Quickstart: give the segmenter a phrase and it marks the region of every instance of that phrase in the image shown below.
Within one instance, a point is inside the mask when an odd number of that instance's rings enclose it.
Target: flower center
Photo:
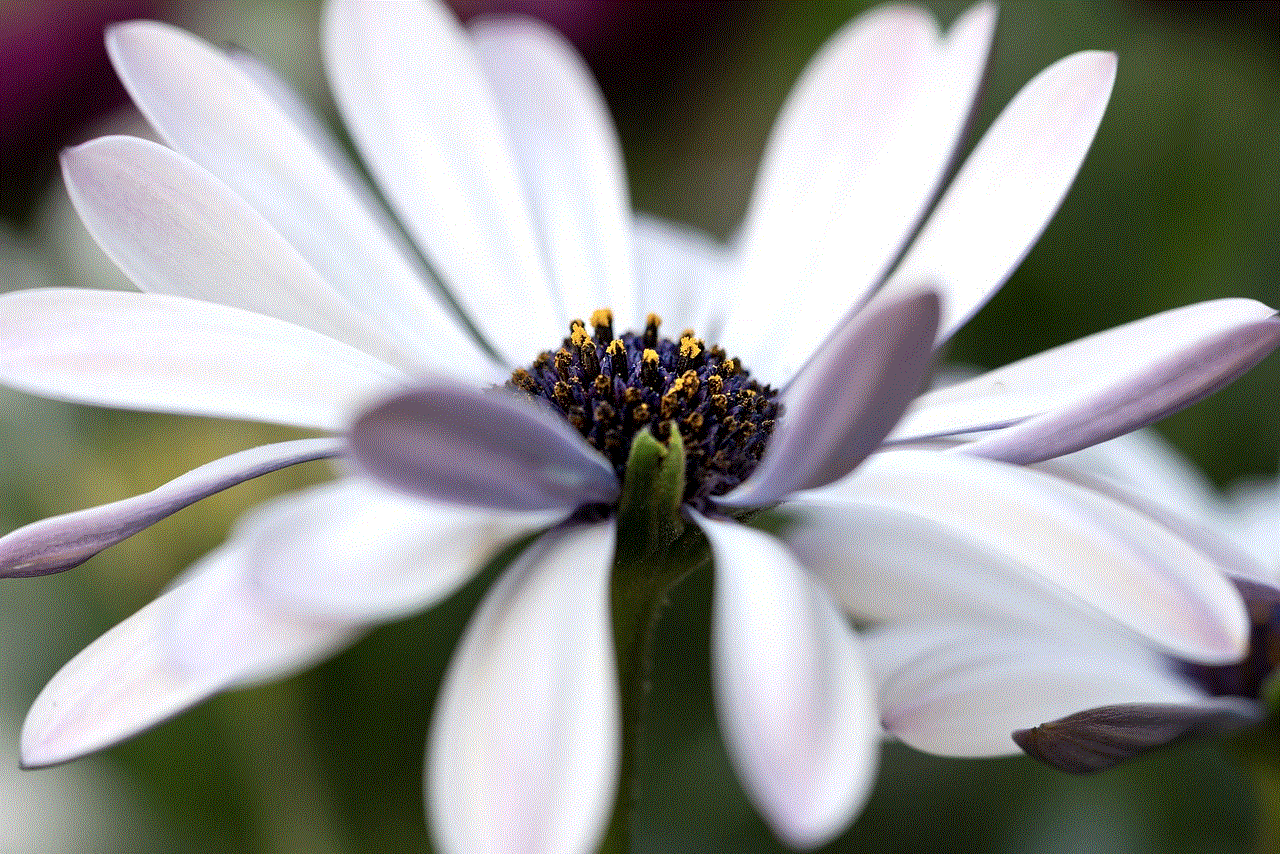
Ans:
[[[711,496],[723,494],[742,482],[756,468],[780,410],[776,391],[753,380],[737,359],[728,357],[719,346],[708,347],[688,329],[676,340],[659,336],[660,317],[650,313],[643,332],[614,336],[611,311],[602,308],[591,315],[591,330],[580,320],[571,321],[569,334],[557,351],[543,351],[528,369],[516,369],[507,385],[547,401],[610,461],[622,481],[633,437],[646,427],[660,441],[667,442],[672,428],[679,430],[686,456],[684,502],[702,510]]]

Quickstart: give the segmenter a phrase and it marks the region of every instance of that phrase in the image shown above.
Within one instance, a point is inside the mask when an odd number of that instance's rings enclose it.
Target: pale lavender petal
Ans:
[[[424,609],[445,597],[487,563],[498,550],[522,536],[561,520],[562,513],[506,513],[432,502],[394,492],[362,478],[352,478],[289,496],[289,500],[246,532],[245,548],[253,571],[253,582],[266,599],[290,610],[338,619],[383,620]]]
[[[515,563],[489,593],[469,625],[445,677],[429,737],[426,774],[427,805],[431,826],[442,854],[587,854],[597,847],[612,805],[618,772],[620,729],[609,590],[615,536],[612,522],[548,533]]]
[[[932,20],[918,9],[892,6],[877,9],[849,25],[825,47],[796,86],[778,120],[744,226],[742,280],[735,288],[750,298],[737,300],[727,347],[751,366],[765,365],[765,357],[773,358],[780,373],[795,371],[850,309],[861,304],[886,274],[935,194],[952,160],[973,105],[989,52],[996,17],[994,5],[983,3],[968,11],[941,41]]]
[[[712,545],[715,564],[715,594],[713,602],[713,672],[718,711],[730,756],[748,794],[780,837],[793,846],[811,849],[831,839],[848,825],[869,793],[874,778],[879,730],[874,693],[858,639],[831,599],[775,537],[735,523],[695,517]]]
[[[1176,704],[1130,703],[1094,708],[1013,733],[1014,742],[1027,754],[1060,770],[1075,773],[1088,773],[1109,768],[1125,760],[1184,738],[1228,732],[1256,723],[1264,717],[1261,707],[1238,698],[1206,698],[1200,701]]]
[[[911,222],[897,223],[899,204],[910,215],[914,185],[948,157],[945,150],[936,153],[937,164],[920,162],[914,139],[931,146],[947,142],[911,136],[907,111],[925,80],[938,43],[937,24],[924,9],[886,5],[853,20],[827,42],[795,84],[774,125],[739,240],[742,256],[732,311],[723,345],[747,364],[762,370],[768,353],[786,346],[792,328],[802,338],[799,359],[777,360],[777,369],[794,371],[879,275],[909,231]],[[899,195],[892,183],[901,174],[912,185]],[[822,307],[821,314],[804,309],[810,299]],[[838,239],[823,241],[834,226]],[[890,191],[876,185],[881,178],[889,183]],[[882,204],[891,210],[879,217]]]
[[[500,390],[489,393],[435,384],[385,400],[359,417],[350,433],[351,455],[368,473],[397,489],[437,501],[512,511],[571,510],[584,504],[613,502],[620,493],[613,467],[559,415]]]
[[[1261,358],[1277,337],[1274,309],[1249,299],[1222,299],[1187,305],[1082,338],[922,396],[915,402],[889,439],[895,442],[1000,429],[1038,418],[1050,418],[1079,411],[1090,401],[1115,400],[1118,406],[1132,400],[1135,406],[1150,398],[1143,411],[1158,410],[1176,389],[1186,395],[1243,369],[1240,364]],[[1185,386],[1167,375],[1178,364],[1189,368],[1192,384]],[[1155,381],[1164,376],[1171,388],[1162,390]]]
[[[404,365],[408,359],[401,348],[368,316],[354,309],[256,212],[225,185],[191,161],[168,148],[143,139],[121,136],[98,138],[63,153],[62,166],[68,193],[88,231],[113,261],[143,291],[183,296],[244,309],[308,328],[386,361]]]
[[[177,28],[158,22],[131,22],[110,28],[106,43],[119,75],[137,104],[170,145],[210,171],[258,213],[337,291],[388,337],[411,349],[418,363],[482,380],[491,379],[492,363],[427,286],[425,278],[395,237],[396,231],[332,140],[301,102],[267,68],[242,55],[237,60]]]
[[[553,30],[531,18],[479,18],[470,27],[479,61],[494,90],[539,230],[547,260],[567,313],[585,319],[595,308],[611,308],[619,329],[633,328],[643,320],[636,316],[636,290],[630,229],[631,211],[622,159],[610,115],[588,69],[569,44]]]
[[[885,729],[915,748],[946,756],[990,756],[1016,753],[1013,732],[1090,708],[1124,703],[1197,704],[1206,700],[1202,692],[1175,674],[1167,658],[1124,642],[1108,643],[1104,637],[1065,637],[1055,633],[1029,634],[990,625],[979,631],[959,626],[953,633],[920,633],[908,624],[903,631],[895,627],[874,631],[867,639],[868,654],[882,679],[880,701]],[[903,662],[903,649],[915,643],[912,656],[895,668],[884,668],[880,660]]]
[[[41,520],[0,538],[0,577],[25,577],[59,572],[77,566],[104,549],[116,544],[197,501],[242,482],[285,467],[308,461],[338,456],[344,452],[344,440],[322,438],[298,440],[253,448],[205,464],[147,493],[107,504]]]
[[[1008,566],[1056,586],[1179,657],[1209,663],[1233,662],[1243,654],[1248,640],[1248,623],[1239,595],[1211,558],[1153,519],[1114,499],[1038,471],[954,454],[903,450],[878,453],[851,477],[812,498],[868,506],[917,517],[955,531],[971,543],[985,543]]]
[[[1056,411],[1049,412],[956,449],[967,454],[1022,464],[1041,461],[1089,446],[1155,422],[1198,401],[1229,384],[1280,346],[1280,318],[1270,317],[1196,343],[1162,361],[1143,365],[1143,370],[1110,387],[1103,388]]]
[[[247,537],[237,536],[192,569],[192,582],[179,584],[160,600],[166,603],[159,617],[162,643],[178,671],[225,689],[266,682],[296,672],[331,655],[353,642],[368,625],[366,620],[342,620],[302,613],[269,602],[254,583],[253,554],[244,547]],[[289,495],[247,517],[240,531],[250,530],[276,508],[287,505]]]
[[[262,609],[242,591],[229,596],[228,581],[244,573],[240,552],[224,549],[209,555],[173,588],[97,639],[62,668],[39,694],[27,717],[21,736],[21,757],[25,767],[39,767],[68,761],[115,744],[157,724],[228,687],[302,667],[348,644],[355,634],[347,624],[299,620]],[[216,668],[193,670],[184,666],[170,642],[170,619],[175,609],[194,600],[210,601],[208,633],[227,642],[228,659]],[[232,636],[240,641],[238,648],[230,649]]]
[[[316,332],[252,312],[170,295],[57,288],[14,292],[0,296],[0,383],[34,394],[93,405],[270,422],[311,429],[345,431],[356,408],[407,383],[406,375],[390,365]]]
[[[934,293],[918,293],[855,315],[829,339],[780,395],[784,410],[759,466],[744,483],[716,501],[722,505],[736,507],[759,506],[776,502],[794,491],[824,486],[845,476],[880,445],[922,384],[932,359],[932,342],[940,309]]]
[[[1085,51],[1058,61],[1029,82],[994,122],[956,176],[898,266],[876,299],[893,297],[923,279],[938,281],[943,289],[943,316],[938,335],[940,342],[948,338],[989,299],[1026,254],[1060,204],[1077,173],[1100,124],[1114,82],[1116,66],[1114,54]]]
[[[569,318],[554,296],[531,210],[495,96],[480,69],[471,44],[446,6],[436,3],[372,3],[361,0],[343,0],[329,4],[326,12],[325,57],[334,94],[354,139],[383,191],[469,318],[508,364],[522,365],[564,336]]]
[[[668,331],[692,328],[696,335],[712,342],[720,340],[724,322],[723,311],[733,288],[732,269],[733,256],[728,248],[707,235],[684,226],[642,214],[636,215],[634,232],[639,290],[638,304],[643,311],[657,313]],[[775,379],[764,366],[746,362],[745,367],[766,381]]]

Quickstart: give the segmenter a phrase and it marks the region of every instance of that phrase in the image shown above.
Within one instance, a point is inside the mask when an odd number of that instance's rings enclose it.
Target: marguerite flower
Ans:
[[[327,10],[326,45],[333,90],[359,150],[412,240],[449,289],[439,291],[320,126],[262,65],[156,23],[115,27],[107,40],[121,78],[170,148],[122,137],[98,139],[65,154],[68,189],[93,236],[145,293],[43,290],[0,297],[0,380],[34,393],[94,404],[276,422],[333,434],[249,450],[200,468],[146,495],[34,524],[0,540],[0,564],[10,576],[63,570],[203,496],[273,468],[350,451],[367,476],[342,479],[264,507],[166,593],[75,657],[45,688],[28,717],[21,750],[28,766],[61,762],[124,739],[217,691],[292,671],[351,642],[364,628],[435,603],[512,542],[524,546],[475,615],[445,679],[429,740],[426,800],[442,851],[590,851],[603,836],[619,775],[621,720],[633,720],[652,609],[668,585],[710,559],[716,570],[713,641],[719,710],[730,753],[749,794],[781,837],[801,848],[827,841],[854,816],[873,778],[879,718],[860,642],[822,579],[786,544],[743,521],[788,498],[824,488],[945,495],[993,531],[1023,527],[1005,506],[1033,509],[1082,545],[1071,565],[1042,549],[1032,572],[1182,657],[1215,664],[1240,656],[1246,629],[1239,598],[1211,562],[1122,550],[1118,532],[1144,521],[1118,502],[1040,495],[1014,466],[1076,450],[1162,417],[1228,382],[1277,346],[1280,325],[1271,309],[1244,299],[1194,305],[1092,337],[915,401],[892,442],[979,435],[959,452],[885,451],[852,480],[844,477],[881,446],[921,386],[933,352],[1007,278],[1062,199],[1098,126],[1115,74],[1110,54],[1078,53],[1042,72],[1007,107],[939,196],[987,60],[995,11],[979,4],[942,36],[924,11],[899,6],[871,12],[840,32],[807,70],[779,119],[740,238],[731,252],[664,225],[633,220],[608,117],[580,62],[554,34],[526,20],[489,19],[462,30],[438,4],[339,2]],[[922,537],[937,506],[904,516]],[[1096,508],[1083,525],[1071,499]],[[1138,578],[1154,595],[1126,593]]]

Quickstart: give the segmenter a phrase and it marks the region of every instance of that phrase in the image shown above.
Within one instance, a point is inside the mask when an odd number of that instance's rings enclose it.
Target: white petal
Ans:
[[[635,235],[639,289],[638,305],[641,311],[658,314],[668,330],[694,329],[696,335],[710,342],[720,341],[723,324],[724,304],[733,292],[733,256],[729,249],[703,233],[643,214],[636,214]],[[749,362],[745,367],[768,382],[780,381],[781,377],[769,372],[769,366]]]
[[[759,465],[744,483],[716,501],[725,506],[744,507],[771,504],[795,491],[820,487],[845,476],[878,447],[920,387],[932,359],[932,344],[939,311],[937,295],[925,291],[856,314],[831,336],[780,395],[783,413]]]
[[[891,436],[891,442],[1009,427],[1038,418],[1058,425],[1053,441],[1111,433],[1090,422],[1104,423],[1108,428],[1129,423],[1128,414],[1164,413],[1171,405],[1186,405],[1230,380],[1272,350],[1280,335],[1274,309],[1249,299],[1222,299],[1184,306],[1074,341],[920,397]],[[1072,429],[1062,419],[1081,418],[1087,423]],[[1079,440],[1062,445],[1069,451],[1080,448]],[[1011,437],[995,434],[991,442],[1009,441]]]
[[[944,289],[944,313],[938,341],[945,340],[987,301],[1027,253],[1061,202],[1078,171],[1100,123],[1115,78],[1116,58],[1110,53],[1083,52],[1058,61],[1027,84],[985,134],[939,202],[891,278],[876,297],[891,296],[923,279],[939,281]]]
[[[325,51],[333,91],[355,140],[387,196],[456,299],[496,351],[511,364],[522,364],[563,337],[569,320],[555,299],[534,229],[534,222],[494,96],[480,70],[470,44],[443,3],[376,3],[342,0],[327,7]]]
[[[566,310],[573,316],[585,318],[596,308],[612,308],[618,329],[632,329],[638,324],[633,250],[630,237],[630,205],[620,151],[610,115],[588,69],[567,42],[550,28],[530,18],[481,18],[470,26],[479,61],[494,89],[541,234],[544,248]]]
[[[884,728],[911,746],[936,754],[951,756],[993,756],[1018,752],[1011,733],[1090,708],[1121,703],[1199,703],[1205,695],[1172,673],[1164,658],[1123,644],[1070,644],[1057,635],[1040,636],[998,630],[957,630],[953,636],[934,636],[932,645],[914,649],[915,656],[899,669],[885,674],[880,696]],[[901,660],[903,648],[920,639],[914,632],[901,633],[892,628],[873,632],[867,639],[868,656],[875,662],[887,653],[888,658]]]
[[[396,340],[416,347],[419,359],[427,365],[469,372],[478,380],[488,379],[489,360],[427,287],[422,275],[394,239],[392,227],[331,140],[302,104],[265,68],[242,57],[239,63],[200,40],[176,28],[157,22],[133,22],[112,27],[106,43],[119,75],[141,110],[171,145],[213,173],[266,219],[328,283]]]
[[[842,501],[918,516],[963,533],[971,542],[987,543],[1012,566],[1023,566],[1028,574],[1047,580],[1180,657],[1212,664],[1235,660],[1244,652],[1249,628],[1239,595],[1211,560],[1164,526],[1112,499],[1038,471],[955,455],[923,451],[892,451],[876,455],[849,478],[822,494]]]
[[[884,7],[858,19],[834,37],[811,64],[780,115],[762,167],[743,234],[742,307],[730,321],[728,347],[752,366],[768,352],[776,352],[781,370],[793,371],[851,308],[861,303],[885,274],[932,199],[950,163],[973,104],[986,62],[995,23],[995,7],[982,3],[966,14],[940,43],[930,16],[911,7]]]
[[[861,619],[879,621],[996,617],[1040,626],[1115,631],[1115,623],[1025,566],[995,542],[976,538],[974,532],[950,527],[942,521],[880,507],[798,500],[787,505],[797,520],[783,538],[804,566],[820,578],[846,611]]]
[[[21,742],[22,762],[29,768],[71,760],[122,741],[169,718],[225,688],[300,668],[351,641],[352,629],[340,624],[284,618],[261,609],[240,590],[232,596],[227,584],[243,572],[240,553],[224,549],[211,554],[166,593],[100,637],[62,668],[37,697],[24,724]],[[193,669],[184,666],[171,643],[170,624],[175,609],[198,605],[209,619],[203,629],[224,646],[224,658],[213,667]]]
[[[193,568],[194,582],[181,584],[164,597],[167,604],[162,617],[163,642],[169,646],[169,655],[182,671],[228,688],[272,680],[296,671],[329,656],[354,640],[364,623],[306,615],[269,603],[254,583],[253,554],[245,547],[246,537],[237,536]],[[243,531],[263,522],[263,509],[241,522]],[[275,507],[289,502],[290,495],[276,501]]]
[[[879,728],[872,689],[858,640],[831,600],[777,540],[767,534],[732,523],[697,518],[713,547],[716,582],[713,609],[713,659],[717,706],[729,753],[748,793],[778,834],[791,845],[807,848],[819,846],[845,828],[862,805],[874,779]]]
[[[387,361],[404,363],[403,351],[366,315],[357,311],[325,282],[272,227],[224,184],[180,154],[150,141],[125,136],[99,138],[64,152],[62,162],[68,193],[89,232],[112,259],[142,291],[178,295],[248,310],[308,328]]]
[[[556,514],[507,514],[430,502],[392,492],[355,478],[289,496],[269,518],[254,526],[244,546],[250,557],[254,582],[266,598],[289,609],[338,619],[383,620],[428,607],[445,597],[487,563],[497,551],[520,536],[557,521]]]
[[[35,522],[0,538],[0,577],[19,577],[47,574],[73,568],[109,546],[114,545],[199,500],[252,478],[303,462],[337,456],[343,453],[344,443],[340,438],[295,440],[252,448],[207,463],[144,494]]]
[[[16,292],[0,296],[0,382],[33,394],[95,405],[253,420],[340,432],[348,426],[352,410],[375,395],[400,387],[407,379],[396,369],[334,340],[302,328],[250,312],[175,296],[56,288]]]
[[[614,547],[612,522],[549,534],[525,553],[492,589],[476,613],[445,676],[430,734],[426,782],[429,817],[440,849],[445,854],[587,854],[596,848],[610,813],[618,771],[619,735],[618,696],[609,605],[609,580]]]

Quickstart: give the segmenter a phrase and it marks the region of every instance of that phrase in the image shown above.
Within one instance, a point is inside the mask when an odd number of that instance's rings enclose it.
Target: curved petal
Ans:
[[[890,451],[874,456],[855,475],[816,497],[918,516],[961,533],[970,542],[985,543],[1011,567],[1019,566],[1078,598],[1180,657],[1207,663],[1233,662],[1243,654],[1248,640],[1248,622],[1239,595],[1212,560],[1163,525],[1121,503],[1042,472],[956,455],[924,451]]]
[[[224,689],[300,669],[350,643],[355,632],[348,624],[303,620],[266,610],[235,581],[244,576],[243,552],[223,548],[207,556],[170,590],[100,637],[63,667],[40,693],[27,716],[20,740],[24,767],[39,767],[68,761],[122,741],[173,716]],[[190,669],[172,644],[171,621],[175,613],[196,607],[195,618],[207,618],[202,627],[209,640],[219,645],[222,656],[213,666]]]
[[[337,456],[344,452],[344,440],[322,438],[298,440],[257,447],[221,458],[201,466],[147,493],[111,503],[45,519],[26,526],[0,538],[0,577],[23,577],[48,574],[73,568],[108,547],[116,544],[197,501],[252,478],[303,462]]]
[[[719,341],[724,322],[723,309],[733,291],[732,267],[733,255],[728,248],[707,235],[681,225],[643,214],[636,214],[634,234],[636,246],[639,295],[638,304],[641,311],[655,313],[670,327],[681,329],[692,328],[698,336],[709,342]],[[746,363],[754,374],[769,380],[775,379],[757,365]]]
[[[1098,390],[1055,411],[1041,415],[958,448],[964,453],[1023,464],[1047,460],[1149,425],[1204,398],[1235,380],[1280,346],[1280,319],[1274,316],[1221,334],[1157,363],[1146,365],[1144,370],[1109,387]]]
[[[615,536],[612,522],[550,533],[530,548],[492,589],[473,618],[445,676],[430,733],[426,777],[428,813],[440,850],[446,854],[467,854],[591,852],[598,844],[613,802],[618,770],[620,726],[609,601],[609,583]]]
[[[514,514],[435,503],[393,492],[354,477],[288,497],[269,518],[252,527],[243,546],[253,569],[253,582],[265,598],[288,609],[328,618],[354,620],[385,620],[427,607],[444,598],[486,564],[501,548],[521,536],[558,521],[563,514]]]
[[[1204,698],[1197,702],[1181,703],[1127,703],[1095,708],[1013,733],[1014,742],[1027,754],[1058,769],[1074,773],[1086,773],[1106,769],[1125,760],[1186,737],[1232,731],[1258,722],[1264,718],[1262,707],[1241,698]]]
[[[229,307],[169,295],[54,288],[0,294],[0,382],[33,394],[93,405],[260,421],[321,430],[345,431],[354,408],[405,383],[406,377],[394,367],[323,335],[269,317]]]
[[[595,308],[611,308],[619,329],[636,328],[642,321],[635,304],[636,289],[630,228],[630,204],[621,155],[610,115],[586,65],[559,34],[532,18],[480,18],[469,26],[480,64],[493,87],[540,232],[545,252],[565,308],[571,315],[586,318]]]
[[[1204,694],[1176,676],[1162,657],[1125,644],[1108,645],[1103,641],[1073,643],[1056,635],[1041,636],[994,629],[979,630],[963,629],[934,635],[919,645],[921,635],[908,628],[905,632],[890,628],[871,633],[867,639],[868,656],[875,662],[886,649],[888,657],[901,659],[904,646],[917,642],[912,659],[884,675],[881,691],[882,719],[887,730],[915,748],[946,756],[989,756],[1015,753],[1014,731],[1095,707],[1131,703],[1199,706],[1207,701]]]
[[[939,342],[946,340],[991,297],[1033,245],[1066,194],[1097,131],[1114,83],[1116,62],[1114,54],[1085,51],[1060,60],[1028,83],[994,122],[955,177],[891,277],[875,298],[891,298],[923,279],[939,281],[944,290],[944,312],[938,335]]]
[[[336,147],[293,94],[258,62],[255,70],[177,28],[159,22],[141,21],[114,26],[108,31],[107,47],[118,73],[135,102],[170,145],[213,173],[258,213],[335,289],[393,339],[413,348],[418,362],[451,372],[474,371],[474,380],[488,379],[492,363],[427,287],[423,276],[396,241],[392,227]]]
[[[361,415],[351,430],[350,441],[353,459],[373,476],[396,489],[437,501],[512,511],[572,510],[584,504],[613,502],[619,495],[619,484],[611,465],[559,415],[501,391],[489,393],[436,384],[390,398]]]
[[[776,356],[781,372],[797,368],[849,309],[864,301],[902,248],[935,193],[954,154],[974,102],[990,48],[996,17],[993,4],[975,5],[940,42],[929,15],[912,7],[890,6],[869,12],[838,33],[812,62],[783,109],[768,147],[743,231],[742,298],[730,324],[730,349],[753,366],[767,354]],[[795,287],[779,288],[779,282],[796,283]]]
[[[717,708],[730,755],[746,789],[778,834],[791,845],[808,848],[823,844],[844,829],[863,804],[874,780],[879,727],[871,683],[857,638],[832,601],[774,537],[735,523],[696,518],[711,543],[716,567],[712,631]]]
[[[553,295],[515,156],[510,149],[497,102],[478,66],[472,47],[443,3],[370,3],[359,0],[340,0],[326,7],[325,52],[332,88],[354,138],[381,187],[458,302],[497,353],[510,364],[520,365],[562,338],[569,319]]]
[[[1024,435],[1030,448],[1038,438],[1043,446],[1060,454],[1079,449],[1083,440],[1100,441],[1118,434],[1117,428],[1160,416],[1214,391],[1266,356],[1280,341],[1280,323],[1270,307],[1249,299],[1221,299],[1180,307],[1074,341],[919,397],[890,438],[895,442],[997,429],[1026,424],[1026,433],[1008,431],[978,440],[1005,443]],[[1077,424],[1095,418],[1096,427]],[[994,454],[999,445],[986,445]],[[1046,433],[1056,439],[1045,444]]]
[[[938,318],[938,300],[934,293],[919,293],[856,315],[831,337],[781,394],[783,414],[758,467],[744,483],[716,500],[720,505],[734,507],[760,506],[776,502],[794,491],[824,486],[845,476],[881,443],[922,384],[932,359],[932,342]]]
[[[68,193],[88,231],[113,261],[143,291],[188,297],[247,310],[305,327],[392,363],[405,363],[398,344],[324,282],[288,242],[228,187],[181,155],[156,143],[132,137],[100,137],[63,153],[62,166]]]

